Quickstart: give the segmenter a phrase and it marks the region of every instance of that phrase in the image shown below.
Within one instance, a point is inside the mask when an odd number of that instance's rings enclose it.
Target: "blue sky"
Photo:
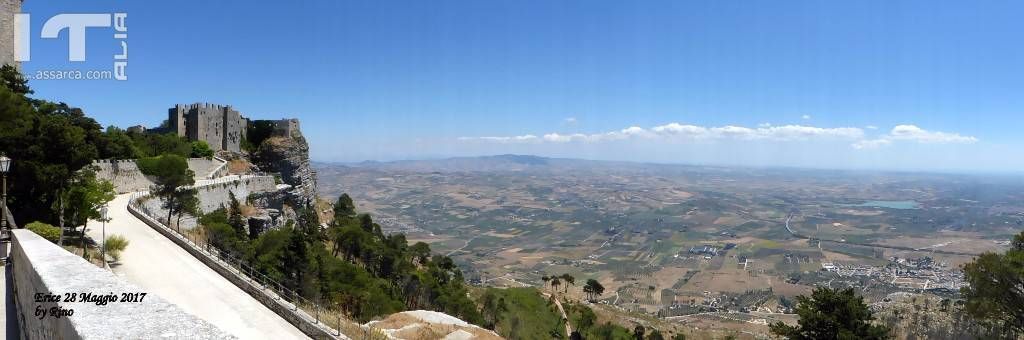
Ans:
[[[106,125],[157,125],[174,103],[210,102],[233,105],[250,118],[300,117],[315,161],[386,160],[509,153],[616,160],[802,167],[1019,172],[1024,166],[1020,128],[1024,123],[1024,47],[1019,43],[1024,5],[1012,2],[856,1],[643,1],[304,1],[300,2],[222,1],[26,1],[24,11],[33,15],[32,61],[23,64],[25,72],[59,69],[109,69],[119,48],[109,28],[88,30],[86,63],[68,63],[66,32],[58,39],[38,39],[43,21],[57,13],[128,12],[129,80],[33,80],[36,97],[61,100],[82,108]]]

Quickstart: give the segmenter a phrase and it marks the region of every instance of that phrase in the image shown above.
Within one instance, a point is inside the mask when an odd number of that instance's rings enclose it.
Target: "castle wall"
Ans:
[[[214,150],[225,150],[235,152],[240,152],[243,135],[247,125],[247,121],[240,113],[229,106],[224,106],[206,103],[202,104],[197,103],[189,105],[177,105],[169,110],[169,120],[172,129],[179,135],[193,141],[199,140],[204,141]]]
[[[142,174],[134,160],[96,160],[92,164],[96,169],[96,173],[97,179],[108,180],[114,185],[115,189],[118,193],[125,193],[144,190],[147,190],[156,183],[150,178]]]
[[[21,12],[22,0],[0,0],[0,66],[6,64],[18,66],[14,54],[15,46],[15,19],[14,15]]]
[[[247,122],[238,111],[237,111],[229,107],[224,110],[223,121],[222,148],[227,151],[238,152],[242,151],[240,147],[244,132],[247,126]]]

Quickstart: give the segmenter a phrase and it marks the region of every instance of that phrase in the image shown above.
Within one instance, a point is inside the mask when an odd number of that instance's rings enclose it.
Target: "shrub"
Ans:
[[[54,243],[58,242],[60,235],[60,230],[58,227],[47,224],[42,222],[37,221],[28,224],[26,228],[33,232]]]
[[[137,160],[136,163],[140,171],[145,175],[152,176],[158,173],[159,161],[159,157],[145,157]]]
[[[121,252],[128,246],[129,243],[130,242],[120,235],[112,235],[106,238],[104,243],[106,248],[106,253],[110,255],[114,259],[114,263],[115,262],[119,261]]]

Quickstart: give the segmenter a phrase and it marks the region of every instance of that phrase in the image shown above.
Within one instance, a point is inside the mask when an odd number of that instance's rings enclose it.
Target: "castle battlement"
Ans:
[[[175,132],[178,136],[185,137],[192,141],[203,140],[214,150],[225,150],[239,153],[241,149],[241,142],[248,124],[248,120],[230,106],[207,103],[195,103],[193,104],[178,104],[168,110],[168,122],[170,126],[170,131]]]

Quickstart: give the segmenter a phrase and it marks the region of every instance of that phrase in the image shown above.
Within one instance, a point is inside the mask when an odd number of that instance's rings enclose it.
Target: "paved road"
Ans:
[[[110,204],[109,216],[112,220],[106,224],[106,235],[119,234],[129,240],[130,244],[122,254],[120,264],[112,266],[115,274],[175,304],[187,312],[213,323],[221,329],[237,336],[241,339],[309,339],[302,332],[162,235],[129,213],[127,207],[130,194],[117,196]],[[101,223],[93,221],[89,225],[88,235],[95,240],[101,240]]]

